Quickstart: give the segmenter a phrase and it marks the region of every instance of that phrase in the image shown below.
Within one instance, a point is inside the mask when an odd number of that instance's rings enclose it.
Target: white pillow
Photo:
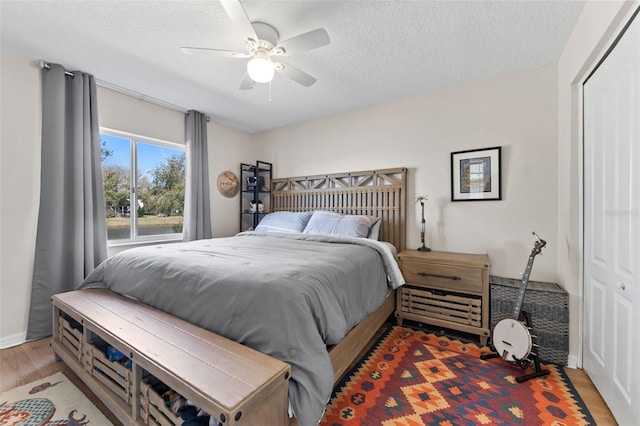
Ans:
[[[289,233],[302,233],[313,212],[294,212],[284,211],[282,212],[273,212],[266,215],[255,228],[255,232],[262,233],[272,232]]]
[[[304,230],[304,234],[311,234],[333,236],[343,236],[367,238],[369,236],[371,228],[373,224],[372,220],[377,218],[360,215],[345,215],[337,213],[325,211],[315,211],[309,220]]]

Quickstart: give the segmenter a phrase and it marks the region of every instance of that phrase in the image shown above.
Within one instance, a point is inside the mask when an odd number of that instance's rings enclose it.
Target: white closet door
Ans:
[[[640,18],[636,18],[610,53],[584,85],[584,311],[583,366],[621,425],[640,425],[640,190]]]

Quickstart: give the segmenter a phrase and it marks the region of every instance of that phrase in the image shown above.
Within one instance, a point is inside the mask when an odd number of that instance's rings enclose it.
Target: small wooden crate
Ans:
[[[141,409],[140,414],[144,424],[152,426],[160,425],[163,426],[176,426],[182,424],[182,419],[166,407],[164,399],[153,389],[152,385],[144,381],[141,385],[140,392],[141,390],[140,401]]]
[[[459,295],[452,293],[440,291],[416,288],[406,285],[400,288],[401,294],[401,311],[407,312],[427,317],[441,319],[461,324],[465,324],[477,327],[481,327],[482,315],[482,302],[480,297],[475,297],[467,295]]]
[[[533,281],[529,281],[526,290],[522,310],[531,314],[533,332],[537,337],[537,343],[539,347],[539,357],[542,361],[567,366],[569,345],[569,308],[568,293],[556,283]],[[521,283],[521,281],[492,275],[490,279],[491,323],[492,328],[501,320],[505,318],[511,318]]]
[[[84,365],[87,372],[112,391],[116,395],[128,404],[131,404],[131,391],[132,383],[131,370],[117,362],[110,361],[104,351],[103,345],[97,345],[89,343],[85,347]]]
[[[80,323],[69,316],[65,314],[57,317],[58,321],[58,332],[55,338],[73,355],[77,358],[78,362],[82,362],[83,346],[83,328]]]

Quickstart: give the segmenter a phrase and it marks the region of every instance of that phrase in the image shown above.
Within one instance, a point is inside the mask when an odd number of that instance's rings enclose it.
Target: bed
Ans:
[[[394,288],[404,283],[394,258],[394,250],[403,250],[405,243],[405,194],[406,168],[279,179],[272,180],[272,218],[292,217],[303,218],[303,226],[297,232],[283,232],[276,226],[270,230],[267,220],[253,232],[241,233],[233,237],[169,245],[143,247],[126,251],[106,261],[88,276],[82,287],[101,287],[133,298],[286,362],[292,366],[289,396],[291,410],[301,425],[315,424],[321,416],[333,386],[384,320],[394,311]],[[376,227],[377,238],[333,232],[336,223],[350,225],[353,220],[359,225],[368,221]]]

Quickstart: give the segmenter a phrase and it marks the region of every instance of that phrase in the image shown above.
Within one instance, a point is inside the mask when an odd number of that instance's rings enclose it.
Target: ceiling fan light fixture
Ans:
[[[259,83],[268,83],[273,79],[275,70],[275,64],[269,59],[267,55],[259,51],[247,64],[247,73],[252,80]]]

